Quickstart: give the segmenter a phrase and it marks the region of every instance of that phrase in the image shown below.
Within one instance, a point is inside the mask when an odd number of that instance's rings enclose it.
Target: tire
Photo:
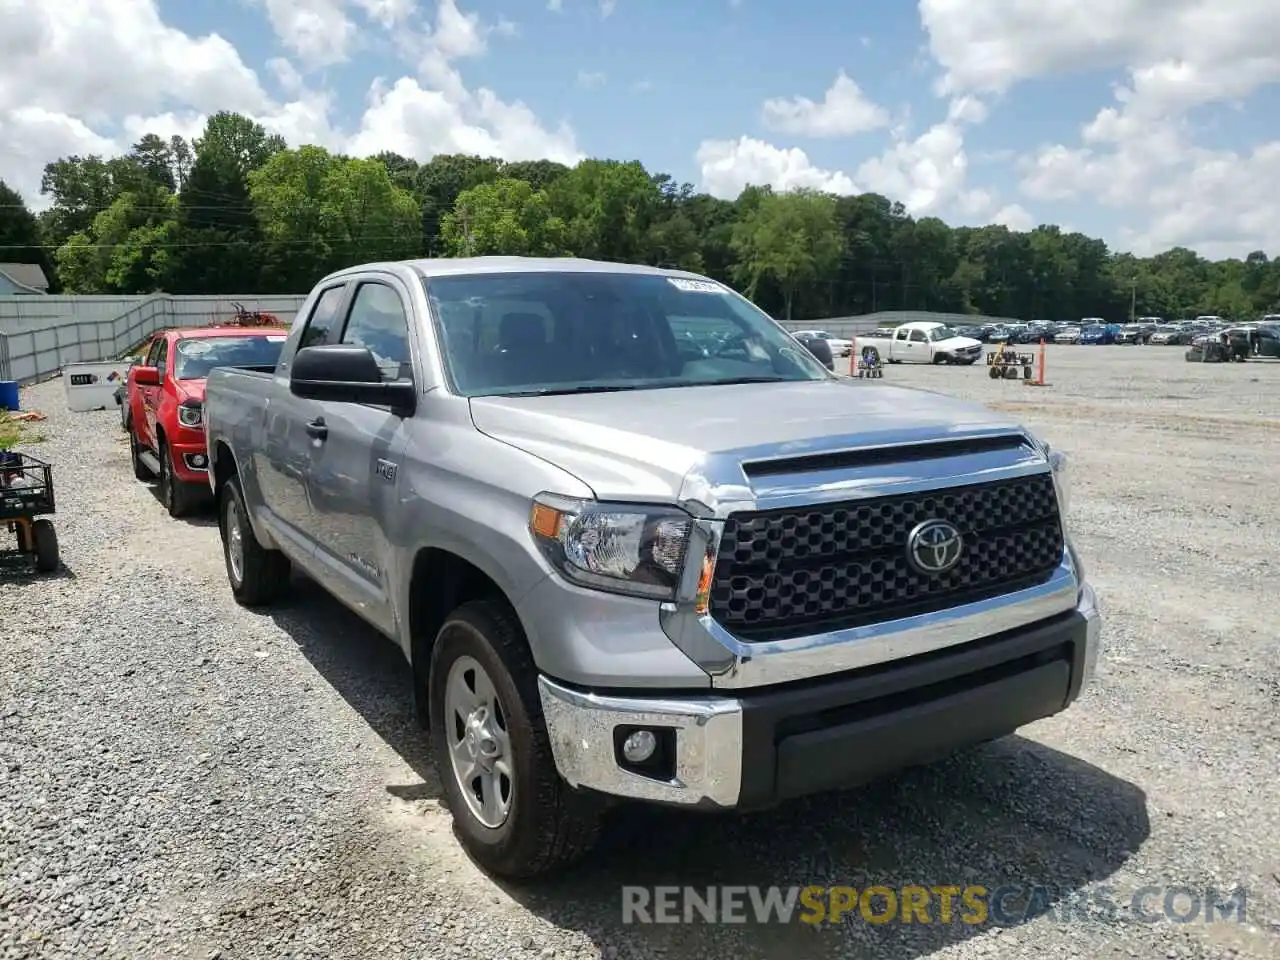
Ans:
[[[989,377],[992,379],[998,379],[1002,378],[1002,372],[999,366],[991,365],[989,369]]]
[[[173,469],[172,454],[167,444],[161,439],[158,456],[160,462],[159,493],[163,504],[171,517],[180,518],[189,514],[196,499],[190,485],[176,478]]]
[[[291,564],[288,558],[278,550],[264,548],[258,541],[251,527],[238,477],[233,477],[221,486],[219,493],[219,525],[228,580],[234,598],[240,605],[251,608],[265,606],[277,601],[288,592]]]
[[[57,534],[52,522],[46,518],[39,518],[32,522],[31,529],[36,569],[42,573],[49,573],[56,572],[60,565],[60,555]]]
[[[432,651],[428,683],[428,709],[433,758],[460,844],[481,867],[499,877],[526,879],[551,873],[583,857],[596,843],[603,804],[599,796],[571,789],[557,771],[542,713],[536,670],[519,622],[506,603],[485,600],[466,603],[450,614],[438,633]],[[470,802],[452,756],[462,700],[449,698],[449,682],[477,676],[476,666],[486,675],[498,706],[485,730],[493,731],[499,753],[507,751],[507,804],[504,816],[485,817]]]
[[[932,359],[932,363],[935,365],[940,365],[949,363],[950,361],[949,357],[945,354],[935,354]]]
[[[142,482],[149,482],[155,479],[153,473],[140,459],[142,448],[130,421],[128,429],[130,444],[130,453],[135,479]]]

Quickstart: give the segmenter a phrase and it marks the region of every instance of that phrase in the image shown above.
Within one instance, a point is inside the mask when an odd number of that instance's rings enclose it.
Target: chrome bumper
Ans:
[[[619,797],[679,805],[710,804],[719,807],[737,806],[743,782],[744,750],[743,701],[733,696],[698,695],[663,697],[614,696],[571,689],[544,677],[539,677],[540,700],[558,773],[571,785]],[[675,727],[675,777],[661,782],[624,769],[616,760],[615,729],[621,727]],[[1076,608],[1086,624],[1080,684],[1076,696],[1094,679],[1100,651],[1102,621],[1093,589],[1086,583],[1081,590]]]

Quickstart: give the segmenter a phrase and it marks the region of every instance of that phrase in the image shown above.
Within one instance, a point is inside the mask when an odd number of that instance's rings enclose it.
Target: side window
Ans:
[[[903,329],[896,330],[896,338],[899,340],[904,341],[908,339],[908,331]]]
[[[157,367],[161,381],[165,379],[167,371],[168,355],[168,342],[166,338],[160,341],[154,365]]]
[[[345,284],[339,284],[324,291],[318,299],[307,321],[297,349],[337,342],[338,322],[338,312],[345,290]]]
[[[391,287],[383,283],[368,282],[360,285],[353,300],[341,342],[365,347],[373,353],[382,371],[383,381],[413,377],[408,340],[408,321],[405,309],[398,293]]]
[[[142,366],[156,366],[160,351],[164,341],[163,337],[153,340],[144,358]]]
[[[919,330],[912,330],[910,333],[910,340],[913,342],[924,342],[926,339],[924,332]]]

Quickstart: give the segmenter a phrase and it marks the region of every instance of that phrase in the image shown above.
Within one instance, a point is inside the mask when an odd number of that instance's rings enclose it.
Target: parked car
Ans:
[[[1115,343],[1120,330],[1119,325],[1103,324],[1092,324],[1082,328],[1078,340],[1079,344],[1094,345],[1109,345]]]
[[[1269,322],[1271,317],[1264,317],[1262,322],[1257,325],[1253,339],[1253,355],[1265,358],[1280,358],[1280,316],[1276,316],[1273,322]]]
[[[1149,343],[1159,345],[1178,345],[1190,342],[1191,338],[1190,334],[1176,326],[1165,325],[1159,327],[1150,335]]]
[[[833,357],[849,357],[852,345],[850,340],[837,337],[827,331],[819,330],[804,330],[797,332],[814,338],[826,340],[830,346]]]
[[[1061,344],[1079,344],[1082,334],[1082,328],[1073,326],[1062,329],[1054,336],[1054,342]]]
[[[809,331],[803,331],[794,334],[795,338],[817,359],[829,370],[834,371],[834,361],[831,344],[828,339],[812,335]]]
[[[957,335],[952,329],[939,322],[918,321],[903,324],[895,328],[891,337],[871,336],[859,336],[858,341],[859,354],[864,356],[871,350],[883,362],[894,363],[973,364],[982,354],[982,343],[976,339]]]
[[[204,409],[228,580],[237,602],[261,607],[283,596],[295,564],[398,645],[410,663],[415,701],[459,839],[477,863],[498,876],[537,876],[588,851],[609,797],[700,809],[758,808],[876,777],[1061,712],[1093,677],[1102,620],[1064,522],[1070,480],[1065,459],[1006,415],[939,393],[832,376],[771,318],[725,285],[690,273],[605,262],[502,257],[357,266],[322,278],[303,305],[273,373],[221,367],[209,376]],[[672,323],[691,316],[724,328],[743,353],[685,358],[670,350]]]
[[[147,348],[142,363],[131,366],[126,383],[125,416],[135,477],[146,482],[158,478],[161,498],[171,516],[182,516],[202,500],[208,500],[207,453],[203,422],[203,403],[207,375],[215,366],[226,365],[273,371],[287,332],[281,327],[214,327],[197,329],[171,330],[158,333]]]

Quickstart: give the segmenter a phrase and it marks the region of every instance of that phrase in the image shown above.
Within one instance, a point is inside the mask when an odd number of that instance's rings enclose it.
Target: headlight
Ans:
[[[1059,499],[1061,510],[1065,512],[1069,508],[1070,500],[1070,485],[1069,462],[1065,453],[1052,449],[1050,444],[1041,442],[1052,472]]]
[[[583,587],[665,601],[676,597],[693,521],[688,514],[671,507],[585,501],[545,493],[535,498],[530,513],[530,530],[541,551],[565,578]]]
[[[202,420],[202,406],[198,404],[184,403],[178,407],[178,420],[181,425],[189,427],[197,427],[201,426]]]

